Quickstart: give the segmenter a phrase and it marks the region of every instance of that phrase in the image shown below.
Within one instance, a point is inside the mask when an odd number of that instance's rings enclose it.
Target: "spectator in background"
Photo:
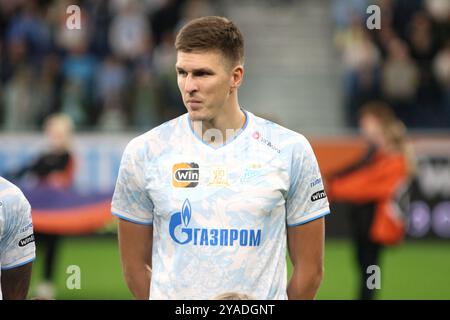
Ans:
[[[346,31],[338,33],[335,40],[338,47],[341,51],[345,70],[345,94],[347,102],[346,116],[350,125],[356,126],[357,122],[356,114],[359,106],[368,101],[378,98],[379,94],[379,66],[380,56],[376,46],[372,43],[367,31],[357,16],[354,16],[352,27]]]
[[[27,53],[26,44],[24,40],[19,39],[15,39],[5,43],[5,58],[2,62],[2,79],[3,83],[8,82],[13,76],[14,78],[14,73],[23,67],[29,65],[27,58]]]
[[[0,0],[0,54],[1,58],[0,73],[0,120],[8,130],[30,130],[40,125],[48,114],[61,111],[68,115],[79,128],[90,129],[97,126],[105,130],[122,130],[143,125],[147,128],[166,119],[175,117],[186,111],[178,94],[176,79],[173,75],[174,55],[173,50],[174,32],[181,18],[185,20],[205,14],[213,14],[214,7],[206,0],[128,0],[42,1],[36,0],[11,2]],[[68,29],[66,25],[67,7],[74,4],[81,7],[81,29]],[[17,103],[20,107],[13,110],[12,106]],[[150,99],[146,106],[143,100]],[[151,91],[144,93],[145,87]],[[147,122],[145,115],[150,117]]]
[[[379,50],[383,60],[387,57],[389,49],[388,47],[392,40],[399,37],[393,25],[394,19],[394,6],[392,1],[380,1],[380,14],[382,18],[381,20],[380,29],[371,30],[372,40]]]
[[[146,50],[149,42],[151,42],[151,29],[144,11],[142,10],[143,4],[140,2],[133,0],[128,0],[119,10],[117,14],[112,21],[109,32],[109,42],[113,52],[116,56],[129,62],[141,56]]]
[[[3,100],[5,115],[5,130],[21,130],[33,128],[35,127],[34,123],[35,119],[35,110],[33,107],[33,101],[32,96],[34,89],[33,73],[30,67],[24,64],[22,67],[16,69],[9,81],[6,83],[3,94]]]
[[[153,33],[154,42],[157,47],[161,42],[163,40],[163,36],[169,32],[175,32],[176,27],[178,23],[181,18],[181,9],[186,0],[165,0],[162,5],[162,6],[150,14],[150,21]]]
[[[163,35],[162,42],[154,52],[154,63],[157,74],[159,86],[159,96],[162,107],[162,116],[165,121],[173,118],[185,113],[185,108],[179,95],[179,91],[177,83],[177,75],[173,72],[173,68],[176,62],[176,53],[173,47],[175,36],[173,32],[168,32]]]
[[[86,52],[89,49],[89,45],[90,35],[96,32],[92,27],[90,18],[87,10],[81,10],[80,13],[81,24],[79,29],[69,29],[66,24],[67,16],[66,10],[69,5],[76,4],[71,0],[62,0],[60,1],[56,1],[52,3],[49,9],[48,18],[49,23],[51,24],[54,31],[54,40],[57,53],[61,54],[65,54],[71,51],[79,50],[80,46],[84,44]]]
[[[61,104],[60,97],[61,99],[61,87],[62,82],[60,70],[60,58],[55,54],[50,54],[45,56],[38,74],[39,78],[36,79],[34,88],[38,88],[33,91],[33,99],[36,111],[36,118],[37,124],[40,128],[44,121],[49,115],[58,111]]]
[[[25,48],[28,60],[34,67],[38,67],[40,60],[50,51],[51,40],[50,31],[45,22],[45,17],[43,13],[43,9],[38,6],[38,1],[34,0],[23,2],[22,9],[12,20],[7,31],[7,42],[23,41]]]
[[[92,52],[96,55],[102,58],[108,55],[111,51],[109,46],[108,31],[110,27],[111,21],[113,17],[110,9],[109,0],[92,0],[86,2],[83,6],[87,11],[90,18],[91,16],[90,22],[93,32],[90,33],[90,41]]]
[[[73,124],[70,118],[63,114],[55,114],[48,117],[45,122],[44,127],[45,136],[48,141],[48,149],[39,156],[32,163],[21,168],[17,171],[10,174],[6,175],[10,180],[16,181],[26,176],[36,180],[38,186],[54,188],[67,190],[71,188],[74,180],[74,158],[72,154],[71,148],[73,128]],[[48,299],[53,299],[55,292],[53,283],[54,279],[54,269],[58,247],[60,240],[60,236],[51,234],[40,233],[39,230],[35,230],[36,240],[45,251],[44,270],[44,281],[38,285],[36,294],[39,298]]]
[[[424,6],[431,18],[433,23],[433,32],[436,40],[440,46],[444,46],[447,41],[449,37],[450,31],[450,1],[446,0],[424,0]]]
[[[96,93],[100,109],[101,116],[99,120],[100,128],[104,130],[123,130],[127,124],[124,110],[125,102],[125,95],[129,76],[127,70],[117,57],[111,55],[106,58],[98,69],[96,77]]]
[[[381,8],[381,30],[367,30],[363,18],[367,17],[365,10],[369,2],[362,0],[345,1],[341,0],[335,0],[333,4],[335,23],[337,27],[336,38],[337,47],[343,52],[342,57],[345,66],[344,75],[344,80],[346,91],[346,108],[350,125],[356,126],[356,111],[362,104],[375,98],[390,101],[398,116],[409,126],[421,128],[433,128],[448,127],[447,114],[449,108],[444,96],[443,89],[432,70],[432,63],[437,53],[444,45],[450,32],[450,2],[446,0],[382,0],[375,2]],[[364,31],[369,35],[368,40],[376,46],[380,54],[377,65],[372,72],[368,67],[360,76],[349,68],[349,56],[354,61],[354,56],[358,57],[363,51],[351,43],[358,43],[356,35],[360,34]],[[357,49],[345,53],[345,47]],[[383,84],[380,92],[377,84]],[[361,30],[356,32],[358,25]],[[352,46],[342,45],[348,43]]]
[[[87,39],[81,36],[71,47],[67,55],[64,59],[62,65],[62,72],[64,84],[62,95],[62,111],[72,118],[73,122],[78,126],[84,126],[96,123],[99,111],[93,104],[93,96],[94,78],[97,66],[97,59],[89,53],[87,49]]]
[[[447,0],[425,0],[424,5],[426,9],[436,22],[437,22],[441,24],[448,22],[450,10],[450,2]]]
[[[39,68],[35,69],[26,64],[22,64],[21,67],[14,72],[12,77],[6,84],[4,89],[3,102],[5,110],[5,129],[10,130],[27,130],[34,129],[42,125],[44,119],[50,114],[56,111],[60,104],[60,94],[61,82],[59,70],[59,58],[55,55],[48,55],[43,58],[42,64]]]
[[[433,63],[433,70],[436,77],[442,89],[444,98],[442,104],[442,108],[444,111],[444,117],[443,117],[446,121],[446,126],[450,127],[450,40],[447,40],[446,45],[442,51],[438,53]]]
[[[419,69],[419,84],[417,89],[416,104],[420,105],[420,110],[416,111],[416,116],[419,121],[415,121],[415,123],[422,121],[424,116],[428,121],[423,123],[423,125],[433,127],[441,126],[440,122],[443,115],[440,107],[441,93],[437,82],[432,71],[432,62],[438,50],[438,44],[435,38],[431,19],[425,11],[419,11],[413,15],[408,36],[411,49],[411,56],[416,62]]]
[[[411,149],[406,139],[406,131],[402,122],[398,120],[391,109],[386,104],[374,102],[364,105],[360,111],[360,124],[361,132],[368,144],[368,152],[357,162],[328,177],[327,190],[330,201],[346,203],[351,218],[352,234],[360,277],[359,294],[359,299],[373,299],[374,291],[367,287],[367,268],[372,265],[380,266],[380,252],[383,246],[397,244],[403,237],[405,230],[404,220],[403,216],[406,212],[407,187],[414,171],[414,163]]]
[[[176,32],[185,24],[191,20],[204,16],[210,16],[214,14],[214,11],[210,1],[202,0],[191,0],[183,3],[181,7],[181,16],[175,28]]]
[[[162,112],[158,94],[159,94],[157,83],[154,73],[149,69],[139,69],[141,70],[136,70],[133,90],[132,115],[133,122],[138,129],[147,131],[148,130],[155,127],[163,122]]]
[[[382,68],[382,74],[381,79],[383,94],[392,104],[397,115],[409,125],[414,123],[413,117],[414,113],[413,105],[419,83],[419,70],[417,66],[410,56],[407,44],[396,37],[389,45],[388,57]]]
[[[356,15],[360,21],[365,15],[368,4],[368,0],[333,0],[332,5],[332,12],[334,20],[336,25],[339,30],[344,30],[350,27]]]
[[[432,31],[432,23],[430,18],[427,13],[423,11],[419,11],[413,15],[410,25],[408,36],[408,40],[411,45],[411,55],[413,59],[417,60],[419,65],[424,67],[424,68],[428,67],[437,50],[437,44]]]

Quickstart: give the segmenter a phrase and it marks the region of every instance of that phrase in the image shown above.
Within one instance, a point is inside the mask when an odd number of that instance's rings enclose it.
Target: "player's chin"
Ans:
[[[192,122],[193,121],[203,121],[207,120],[207,115],[203,112],[200,110],[192,110],[188,109],[189,116]]]

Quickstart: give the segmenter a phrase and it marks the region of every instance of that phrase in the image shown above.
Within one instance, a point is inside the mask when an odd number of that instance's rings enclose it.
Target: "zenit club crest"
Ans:
[[[178,163],[173,165],[172,172],[172,186],[178,188],[188,188],[197,187],[199,180],[199,164],[193,163]]]

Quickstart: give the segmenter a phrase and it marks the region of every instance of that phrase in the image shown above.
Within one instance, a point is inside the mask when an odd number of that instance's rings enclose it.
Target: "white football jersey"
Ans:
[[[35,259],[35,247],[30,205],[20,189],[5,179],[0,176],[0,270],[5,270],[15,268],[27,264]],[[1,286],[0,288],[0,300],[2,297]]]
[[[257,299],[287,299],[287,267],[286,262],[287,228],[303,224],[326,215],[330,212],[317,161],[309,143],[304,136],[244,110],[246,117],[245,125],[230,141],[220,147],[214,147],[204,142],[194,131],[188,113],[165,123],[134,139],[127,146],[123,156],[112,204],[112,213],[118,217],[135,223],[153,226],[152,275],[150,290],[150,299],[209,299],[226,292],[239,292]],[[213,135],[220,139],[217,132],[206,132]]]

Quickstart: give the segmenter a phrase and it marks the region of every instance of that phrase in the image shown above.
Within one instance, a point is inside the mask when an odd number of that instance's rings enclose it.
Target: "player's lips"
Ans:
[[[186,101],[186,103],[191,109],[195,110],[200,108],[202,103],[202,101],[194,99],[190,99]]]

